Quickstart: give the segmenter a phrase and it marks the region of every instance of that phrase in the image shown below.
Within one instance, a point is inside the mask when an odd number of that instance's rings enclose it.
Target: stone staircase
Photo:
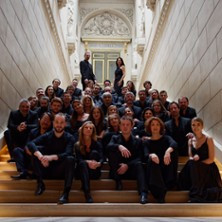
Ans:
[[[57,216],[118,216],[125,217],[134,216],[143,217],[147,216],[158,217],[162,216],[173,217],[186,217],[197,216],[201,217],[216,216],[222,216],[222,204],[195,204],[187,203],[188,199],[188,191],[169,191],[166,196],[166,204],[157,204],[150,193],[148,196],[148,204],[143,205],[139,204],[139,197],[136,188],[136,181],[132,180],[123,180],[123,191],[115,191],[115,182],[107,177],[110,175],[108,174],[109,168],[108,164],[104,164],[101,179],[91,181],[91,193],[94,200],[94,204],[89,204],[85,203],[84,195],[81,189],[81,182],[75,179],[69,199],[70,203],[63,205],[57,205],[57,201],[63,190],[63,180],[45,180],[46,190],[41,196],[35,196],[34,191],[36,187],[36,180],[14,180],[9,176],[17,174],[16,170],[15,163],[6,163],[9,158],[7,152],[0,155],[0,217],[34,217]],[[181,169],[186,161],[186,158],[179,158],[179,170]],[[217,163],[220,169],[222,169],[221,165],[218,161]]]

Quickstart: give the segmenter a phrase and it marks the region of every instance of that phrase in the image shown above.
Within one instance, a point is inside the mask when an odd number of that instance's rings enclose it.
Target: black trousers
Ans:
[[[48,167],[44,167],[38,159],[39,158],[35,157],[33,159],[33,166],[35,174],[36,174],[37,180],[38,183],[43,182],[43,179],[64,179],[65,181],[64,188],[66,189],[70,189],[72,185],[73,177],[74,179],[74,174],[75,158],[72,156],[68,156],[61,160],[55,161],[51,161]]]
[[[18,147],[17,147],[13,150],[13,154],[16,164],[17,170],[18,172],[22,172],[27,173],[28,170],[32,170],[31,158],[32,157],[28,155],[25,151],[25,149]]]
[[[117,180],[126,179],[136,179],[137,181],[137,188],[140,195],[143,192],[147,192],[147,185],[146,185],[144,169],[141,161],[139,160],[133,160],[127,163],[128,167],[128,169],[126,173],[122,175],[119,175],[117,172],[118,168],[120,167],[120,163],[124,163],[125,161],[120,152],[118,151],[113,151],[109,152],[109,162],[111,173],[110,173],[114,180],[119,181]]]
[[[99,167],[95,169],[90,169],[88,166],[88,165],[85,160],[81,160],[77,166],[77,171],[81,180],[82,184],[82,188],[85,193],[91,192],[90,191],[90,179],[99,179],[101,175],[101,167]],[[98,162],[100,159],[100,154],[96,151],[94,150],[90,153],[88,161],[89,160],[94,160]]]

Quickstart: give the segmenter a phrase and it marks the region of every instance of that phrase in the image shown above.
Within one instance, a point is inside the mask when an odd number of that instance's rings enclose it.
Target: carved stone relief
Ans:
[[[130,30],[124,21],[119,17],[115,15],[108,12],[104,12],[90,19],[83,28],[82,31],[82,35],[85,37],[89,36],[112,37],[129,37],[130,33]]]
[[[67,11],[67,36],[73,36],[74,32],[74,4],[73,0],[68,0]]]
[[[79,11],[80,17],[80,22],[82,22],[85,17],[90,13],[96,10],[98,10],[98,8],[80,8],[80,13]]]
[[[121,12],[130,20],[131,24],[133,24],[133,9],[131,8],[132,9],[127,9],[118,8],[114,9],[117,10]]]

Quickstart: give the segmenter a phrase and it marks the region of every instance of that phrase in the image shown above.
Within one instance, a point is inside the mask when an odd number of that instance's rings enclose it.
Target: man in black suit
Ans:
[[[9,152],[11,159],[7,161],[10,162],[14,161],[13,158],[13,151],[15,147],[17,147],[24,148],[26,144],[30,130],[37,127],[38,125],[38,116],[36,112],[30,110],[30,104],[28,100],[26,99],[22,99],[19,104],[19,109],[15,111],[11,111],[9,116],[8,123],[8,128],[4,133],[5,138],[6,142]]]
[[[78,81],[75,77],[72,81],[72,85],[74,88],[73,96],[77,99],[81,99],[82,95],[82,90],[77,87],[78,85]]]
[[[178,146],[178,150],[179,156],[187,156],[188,154],[188,133],[192,132],[191,127],[191,123],[190,119],[186,118],[180,116],[180,111],[178,103],[174,102],[171,102],[169,106],[171,118],[172,119],[166,122],[165,121],[166,134],[170,136],[177,142]]]
[[[189,106],[189,101],[187,97],[182,97],[178,99],[179,104],[180,108],[180,114],[183,118],[184,117],[191,119],[197,116],[196,111],[194,108],[190,107]]]
[[[37,178],[37,188],[34,195],[40,195],[44,192],[45,188],[43,181],[44,178],[64,179],[64,189],[63,193],[59,199],[58,203],[63,204],[68,202],[68,198],[74,176],[74,172],[75,160],[72,154],[73,148],[75,141],[74,137],[70,134],[65,131],[66,122],[66,118],[64,114],[60,113],[55,115],[53,123],[53,130],[38,137],[27,144],[28,148],[32,152],[33,156],[33,165],[35,174]]]
[[[61,83],[60,79],[57,78],[53,80],[52,83],[54,92],[56,97],[62,97],[62,96],[64,92],[64,90],[63,89],[59,87]]]
[[[80,72],[82,76],[81,80],[82,82],[83,90],[85,90],[85,86],[86,87],[89,80],[91,80],[95,83],[96,82],[96,78],[93,72],[92,66],[89,62],[90,56],[90,52],[85,52],[84,56],[84,60],[80,62]]]

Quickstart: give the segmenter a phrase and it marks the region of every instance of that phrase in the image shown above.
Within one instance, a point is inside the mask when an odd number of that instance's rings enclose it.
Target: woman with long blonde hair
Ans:
[[[90,193],[90,179],[99,179],[101,174],[101,168],[103,160],[103,155],[102,148],[101,144],[97,141],[96,130],[95,126],[94,125],[91,121],[87,121],[80,127],[79,132],[79,138],[78,142],[74,145],[74,151],[76,155],[77,159],[77,174],[78,172],[82,183],[82,187],[85,195],[86,201],[88,203],[93,203],[93,200]]]

